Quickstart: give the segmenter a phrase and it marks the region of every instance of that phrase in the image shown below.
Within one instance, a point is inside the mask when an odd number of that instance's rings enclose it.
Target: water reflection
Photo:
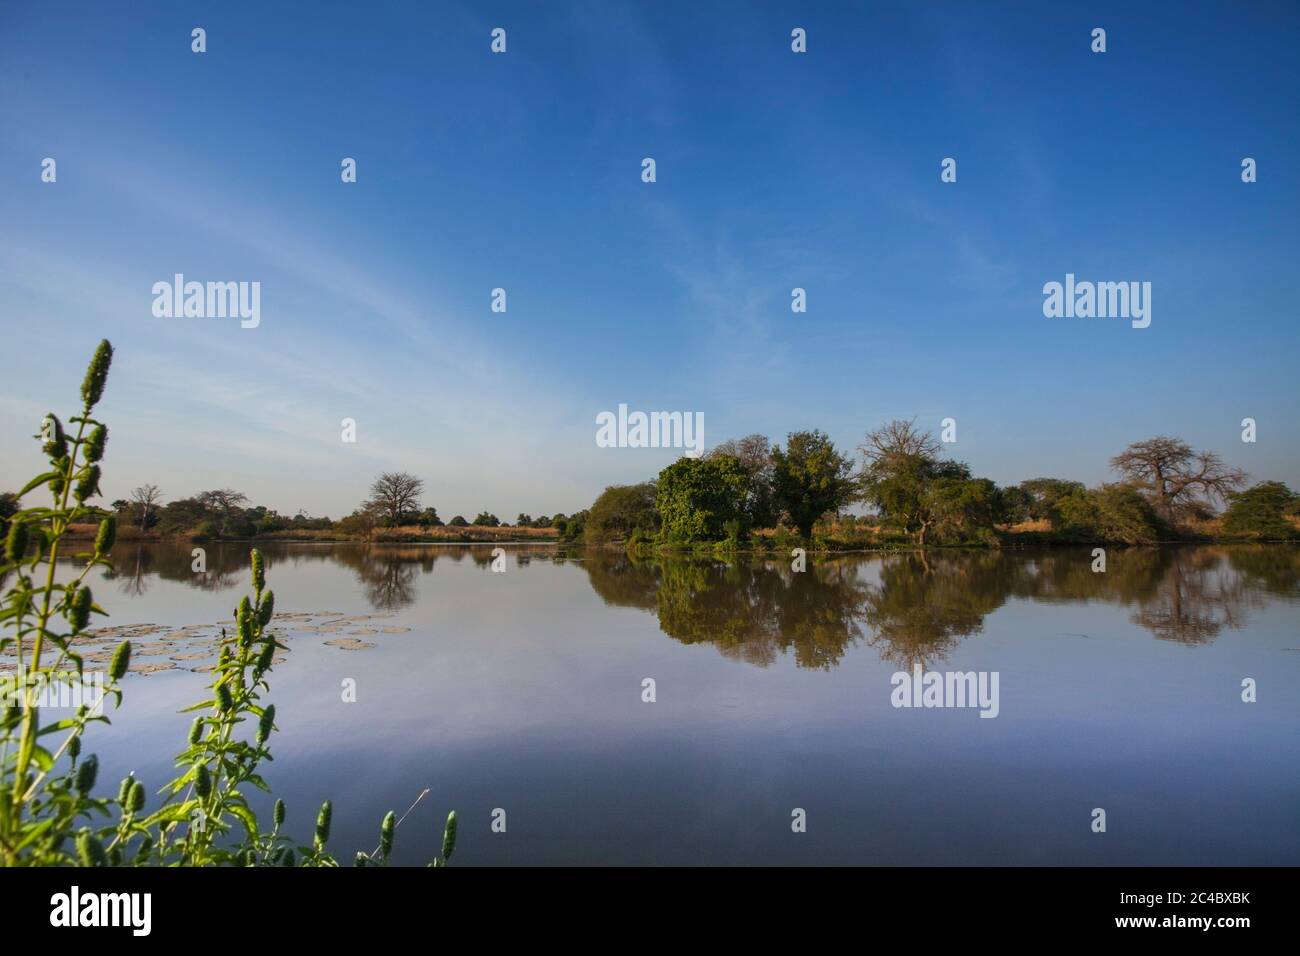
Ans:
[[[853,642],[864,640],[886,659],[905,665],[940,658],[962,638],[978,632],[985,616],[1002,604],[1011,589],[1009,575],[1019,569],[996,553],[955,553],[936,556],[906,554],[875,558],[844,556],[809,563],[805,571],[793,572],[785,562],[724,562],[681,559],[634,560],[623,555],[595,554],[584,563],[594,589],[607,603],[655,610],[663,632],[685,643],[712,642],[728,657],[765,667],[781,653],[790,652],[799,666],[827,669],[836,665]],[[872,569],[879,571],[875,583],[869,579]]]
[[[862,639],[886,660],[908,667],[943,660],[960,641],[981,631],[986,617],[1012,599],[1049,603],[1103,602],[1133,608],[1130,620],[1159,639],[1192,645],[1212,642],[1223,630],[1244,627],[1246,611],[1264,606],[1266,595],[1290,598],[1300,595],[1300,551],[1289,546],[1127,549],[1110,552],[1106,572],[1094,572],[1091,551],[907,553],[880,557],[850,556],[821,560],[799,574],[781,562],[725,562],[667,558],[637,561],[624,555],[597,554],[584,561],[593,588],[607,603],[656,611],[662,632],[685,643],[713,642],[725,656],[762,666],[772,662],[779,652],[791,652],[799,667],[834,667],[852,642]]]
[[[1015,595],[1041,601],[1077,602],[1081,600],[1098,600],[1134,608],[1130,619],[1159,639],[1188,644],[1203,644],[1212,641],[1224,630],[1244,627],[1246,610],[1261,607],[1264,601],[1259,573],[1267,574],[1275,594],[1296,593],[1300,551],[1289,547],[1243,546],[1231,548],[1149,548],[1114,551],[1109,554],[1106,573],[1092,573],[1090,562],[1072,554],[1052,554],[1035,559],[1036,572]]]
[[[1085,549],[849,555],[812,559],[804,572],[792,571],[789,562],[746,558],[725,561],[679,556],[639,558],[612,551],[568,553],[543,546],[509,547],[511,566],[526,570],[532,561],[574,565],[585,572],[592,590],[608,605],[641,609],[656,616],[662,633],[685,644],[712,644],[725,657],[763,667],[788,653],[801,668],[833,669],[856,641],[872,646],[883,659],[904,667],[942,661],[961,641],[982,631],[986,617],[1010,600],[1067,604],[1102,602],[1131,609],[1130,620],[1158,639],[1192,645],[1210,643],[1226,630],[1244,627],[1247,614],[1274,599],[1300,599],[1300,549],[1288,546],[1185,547],[1112,549],[1105,572],[1094,572],[1091,552]],[[433,574],[438,561],[467,562],[490,574],[494,547],[348,544],[309,546],[275,542],[263,547],[274,580],[275,563],[329,563],[350,569],[371,609],[393,611],[418,603],[420,577]],[[125,595],[142,596],[155,576],[212,592],[238,588],[247,577],[248,546],[226,542],[205,546],[206,572],[194,573],[190,545],[124,543],[115,550],[112,578]]]
[[[128,554],[122,554],[119,550],[113,554],[113,568],[105,573],[104,578],[115,583],[120,593],[133,597],[143,595],[148,589],[151,577],[157,573],[154,567],[154,549],[138,545]]]
[[[362,584],[364,596],[371,607],[377,610],[397,610],[411,605],[415,602],[419,575],[431,573],[438,557],[425,548],[423,554],[416,548],[342,548],[338,555],[338,561],[352,570]]]
[[[885,659],[906,667],[944,658],[961,639],[980,632],[985,617],[1004,603],[1017,580],[1024,575],[1024,563],[1006,561],[998,554],[984,552],[940,555],[908,554],[887,558],[880,567],[879,584],[869,588],[863,615],[872,632],[870,642]]]
[[[763,666],[772,662],[779,653],[791,652],[800,666],[826,669],[836,665],[851,642],[862,636],[859,610],[867,594],[850,561],[831,561],[810,566],[805,573],[779,572],[774,565],[680,560],[635,561],[624,555],[593,554],[583,564],[594,588],[609,604],[626,604],[654,610],[664,633],[686,644],[713,643],[725,656]]]

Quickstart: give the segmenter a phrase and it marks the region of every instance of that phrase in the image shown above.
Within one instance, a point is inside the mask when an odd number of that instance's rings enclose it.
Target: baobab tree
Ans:
[[[140,518],[140,528],[142,532],[146,530],[148,519],[155,506],[162,500],[161,488],[153,484],[146,484],[131,490],[129,499],[139,508]]]
[[[391,527],[399,525],[404,516],[415,513],[419,510],[419,500],[423,490],[423,480],[404,472],[382,473],[372,484],[370,491],[372,495],[366,505],[383,516]]]
[[[1244,471],[1227,467],[1216,453],[1195,450],[1187,443],[1179,439],[1162,436],[1131,444],[1120,454],[1111,459],[1110,465],[1126,481],[1146,493],[1159,513],[1168,519],[1202,499],[1225,499],[1245,483],[1247,476]]]

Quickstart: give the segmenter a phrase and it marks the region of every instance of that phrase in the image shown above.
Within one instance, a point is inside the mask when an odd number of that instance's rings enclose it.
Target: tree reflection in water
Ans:
[[[800,667],[831,668],[859,638],[901,668],[944,660],[962,639],[982,631],[985,618],[1011,598],[1048,603],[1102,602],[1134,608],[1130,619],[1158,639],[1188,644],[1208,643],[1226,629],[1243,627],[1247,610],[1262,606],[1268,595],[1293,597],[1300,593],[1300,549],[1280,546],[1117,548],[1109,552],[1106,572],[1093,572],[1091,550],[1070,549],[1035,552],[912,552],[881,556],[839,556],[810,562],[805,572],[793,573],[785,562],[738,560],[726,561],[664,556],[641,560],[609,552],[592,553],[584,563],[594,590],[609,604],[654,610],[664,633],[684,643],[712,643],[726,656],[764,667],[788,651]]]
[[[839,664],[849,647],[860,641],[902,668],[944,660],[962,640],[981,631],[986,617],[1011,599],[1064,604],[1098,601],[1131,609],[1130,619],[1158,639],[1192,645],[1210,643],[1225,630],[1244,626],[1246,614],[1271,600],[1300,598],[1300,548],[1280,544],[1108,549],[1106,572],[1093,573],[1091,549],[913,552],[879,555],[822,556],[809,561],[805,572],[793,572],[788,561],[739,556],[733,560],[664,555],[641,559],[618,551],[568,552],[545,548],[511,549],[511,563],[526,571],[531,563],[584,568],[591,587],[609,605],[639,608],[656,615],[662,632],[685,644],[711,643],[726,657],[764,667],[788,653],[799,667],[829,669]],[[392,611],[416,603],[419,577],[433,573],[437,561],[467,562],[490,574],[493,546],[451,546],[343,544],[306,547],[274,542],[260,545],[272,569],[276,562],[340,564],[356,574],[371,609]],[[143,594],[154,576],[214,592],[235,587],[247,574],[249,546],[243,542],[206,543],[206,573],[192,572],[191,544],[143,544],[124,542],[115,549],[113,579],[129,595]]]
[[[1014,576],[1021,569],[994,552],[930,555],[915,553],[886,557],[880,566],[879,583],[869,588],[863,618],[872,631],[868,643],[877,649],[883,659],[906,668],[942,659],[964,638],[981,631],[985,617],[1003,604],[1009,594]]]

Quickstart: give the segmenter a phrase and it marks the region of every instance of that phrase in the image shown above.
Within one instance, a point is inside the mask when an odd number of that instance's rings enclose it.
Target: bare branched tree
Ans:
[[[935,490],[943,480],[970,480],[969,469],[963,463],[940,459],[942,446],[934,436],[917,428],[914,418],[910,420],[895,419],[868,432],[859,448],[864,460],[858,479],[859,491],[863,498],[874,506],[884,520],[917,537],[917,543],[924,549],[930,529],[938,525],[942,509]]]
[[[914,418],[910,420],[896,419],[868,432],[858,450],[864,457],[866,468],[869,472],[888,473],[907,460],[933,460],[939,457],[941,449],[939,441],[931,434],[917,429]]]
[[[129,499],[138,506],[140,514],[140,529],[143,533],[146,528],[148,519],[153,509],[162,500],[162,493],[160,488],[153,484],[146,484],[131,490]]]
[[[1129,445],[1125,451],[1111,459],[1111,467],[1127,481],[1146,492],[1159,512],[1166,518],[1173,517],[1178,511],[1203,499],[1223,499],[1246,483],[1247,475],[1243,470],[1227,468],[1217,454],[1195,450],[1183,440],[1162,436]]]
[[[423,480],[404,472],[383,473],[373,483],[370,490],[372,496],[366,505],[386,518],[391,526],[397,526],[404,516],[418,511],[420,496],[423,490]]]
[[[722,443],[710,450],[707,457],[730,456],[736,458],[747,473],[753,475],[771,466],[771,444],[768,438],[761,434],[755,433],[740,439],[731,439]]]

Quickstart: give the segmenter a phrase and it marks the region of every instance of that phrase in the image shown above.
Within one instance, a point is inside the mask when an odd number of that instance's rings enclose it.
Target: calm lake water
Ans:
[[[506,547],[503,573],[493,573],[491,546],[265,545],[288,655],[271,680],[280,726],[267,779],[289,805],[289,829],[306,841],[321,799],[335,801],[333,850],[343,860],[375,845],[381,815],[429,794],[398,831],[396,860],[421,865],[437,851],[442,818],[454,807],[462,820],[455,864],[1299,864],[1300,850],[1300,549],[1280,546],[1111,550],[1105,573],[1094,573],[1089,550],[810,557],[805,573],[792,573],[789,560],[633,560],[611,553],[560,553],[548,546]],[[248,589],[248,547],[209,543],[206,574],[191,571],[190,545],[123,545],[114,552],[116,574],[93,585],[114,626],[139,625],[140,662],[173,668],[128,678],[126,703],[110,728],[92,729],[86,750],[100,752],[106,787],[132,769],[153,789],[168,779],[191,718],[176,711],[197,698],[207,678],[188,640],[202,643]],[[919,664],[926,671],[997,672],[998,715],[990,720],[973,708],[895,708],[891,676]],[[1242,702],[1244,678],[1257,681],[1257,703]],[[494,809],[506,810],[506,833],[490,831]],[[1106,833],[1091,832],[1094,807],[1106,812]],[[806,833],[791,832],[795,808],[806,813]],[[655,680],[655,702],[642,701],[645,678]],[[347,680],[355,681],[356,703],[342,700]]]

